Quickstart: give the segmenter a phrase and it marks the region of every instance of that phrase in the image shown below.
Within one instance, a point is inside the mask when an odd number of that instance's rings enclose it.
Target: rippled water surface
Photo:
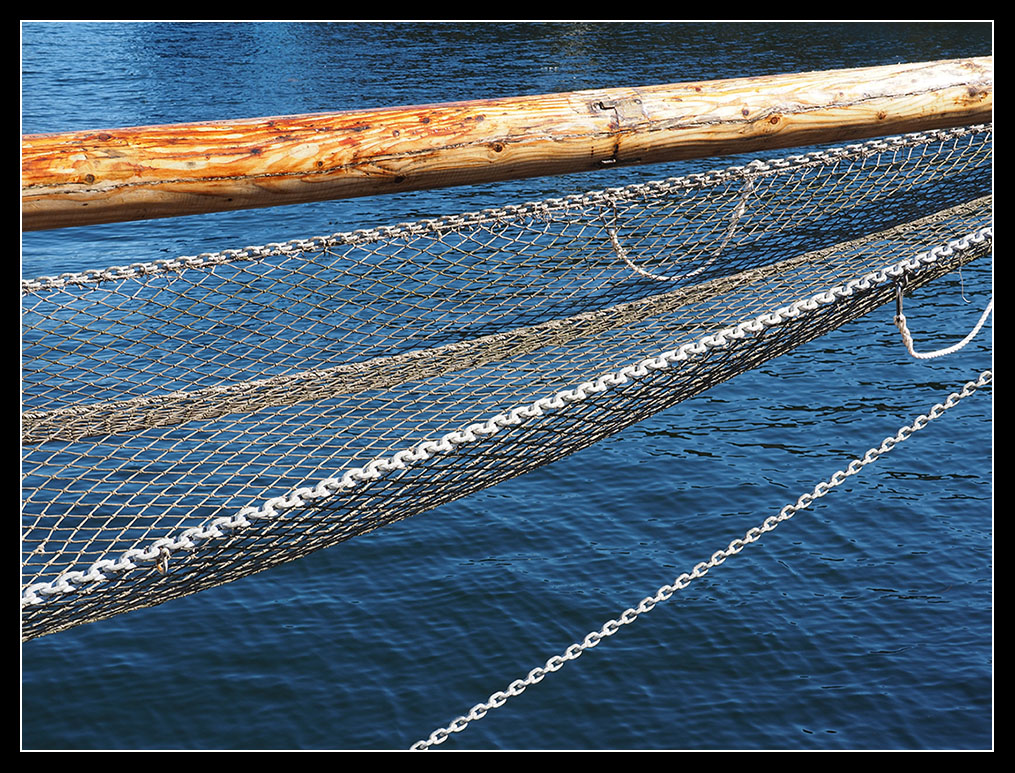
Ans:
[[[171,603],[35,640],[22,646],[22,746],[34,749],[405,749],[689,569],[992,365],[991,324],[965,350],[939,361],[908,359],[891,324],[893,309],[883,309],[576,455],[487,491],[267,572]],[[992,748],[992,400],[989,388],[961,404],[843,487],[596,648],[449,740],[441,749],[976,749]],[[22,26],[23,131],[38,132],[285,114],[987,55],[992,46],[990,25],[604,24],[29,24]],[[22,276],[33,277],[369,227],[679,174],[692,165],[668,165],[390,197],[23,235]],[[906,313],[929,347],[950,344],[973,326],[992,289],[992,264],[983,259],[918,296]]]

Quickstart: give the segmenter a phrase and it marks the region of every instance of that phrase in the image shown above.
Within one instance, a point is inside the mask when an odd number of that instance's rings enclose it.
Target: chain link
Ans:
[[[487,701],[476,705],[464,716],[458,717],[446,727],[434,731],[427,739],[418,741],[411,746],[410,750],[425,750],[442,743],[453,733],[462,732],[472,722],[482,718],[492,709],[504,705],[508,697],[520,695],[526,688],[539,682],[550,672],[559,670],[566,661],[575,659],[642,615],[652,610],[657,604],[667,600],[677,591],[685,588],[694,580],[705,576],[708,572],[759,539],[762,534],[773,531],[780,524],[806,508],[902,442],[979,388],[992,382],[992,370],[986,370],[976,379],[965,384],[959,392],[951,393],[944,401],[933,406],[926,414],[918,416],[912,423],[899,429],[896,435],[884,439],[879,446],[870,449],[860,458],[852,460],[844,470],[837,471],[826,481],[817,484],[812,492],[801,495],[795,503],[786,505],[778,513],[765,519],[761,526],[750,529],[743,538],[732,540],[726,548],[715,552],[708,561],[697,563],[690,573],[683,573],[670,584],[661,586],[654,595],[645,598],[634,608],[628,608],[615,619],[608,620],[600,630],[587,634],[582,642],[573,644],[560,655],[551,657],[544,666],[535,668],[524,678],[513,681],[506,690],[493,693]]]

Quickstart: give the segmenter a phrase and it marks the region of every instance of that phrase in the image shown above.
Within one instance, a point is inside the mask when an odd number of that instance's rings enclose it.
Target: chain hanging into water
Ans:
[[[687,587],[694,580],[700,578],[752,543],[822,497],[902,442],[979,388],[992,382],[992,370],[985,370],[976,380],[966,383],[959,392],[952,393],[944,401],[933,406],[927,414],[918,416],[911,424],[904,426],[893,436],[884,439],[880,445],[867,451],[862,457],[852,460],[844,470],[837,471],[826,481],[819,483],[811,492],[801,495],[794,504],[785,505],[780,512],[765,519],[762,524],[747,531],[744,537],[732,540],[726,548],[716,551],[709,560],[700,562],[688,573],[683,573],[670,584],[661,586],[654,595],[644,598],[637,607],[629,608],[616,618],[606,622],[599,631],[589,632],[582,641],[572,644],[561,654],[549,658],[543,666],[532,669],[525,677],[511,682],[505,690],[495,692],[484,702],[476,704],[466,715],[458,717],[446,727],[437,729],[427,738],[412,744],[410,750],[425,750],[442,743],[452,734],[465,730],[469,724],[482,718],[492,709],[502,707],[509,698],[519,695],[527,688],[541,681],[549,673],[560,670],[567,661],[574,660],[606,638],[615,634],[623,626],[634,622],[639,616],[652,610],[657,604],[669,600],[674,593]]]

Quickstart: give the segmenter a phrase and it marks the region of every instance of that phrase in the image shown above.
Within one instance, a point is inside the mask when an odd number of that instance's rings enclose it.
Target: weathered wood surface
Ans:
[[[596,90],[549,95],[322,114],[24,136],[22,140],[22,226],[32,230],[270,206],[591,170],[607,165],[652,163],[857,139],[992,120],[993,60],[984,58],[636,88]]]

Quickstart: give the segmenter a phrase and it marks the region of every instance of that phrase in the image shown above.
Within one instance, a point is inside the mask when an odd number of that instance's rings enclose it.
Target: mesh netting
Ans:
[[[683,178],[378,230],[23,282],[23,635],[29,638],[160,602],[250,574],[423,511],[572,453],[890,301],[901,277],[913,288],[990,251],[992,130],[981,126],[895,138]],[[948,250],[927,250],[973,232],[980,235]]]

